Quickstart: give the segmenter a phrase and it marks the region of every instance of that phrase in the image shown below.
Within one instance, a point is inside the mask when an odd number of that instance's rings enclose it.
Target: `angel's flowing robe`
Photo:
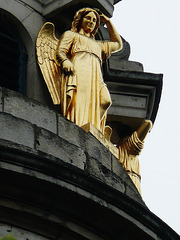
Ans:
[[[109,92],[103,80],[102,75],[101,69],[102,61],[109,57],[111,53],[119,50],[119,44],[115,42],[105,41],[98,41],[75,32],[71,31],[66,31],[61,37],[59,41],[55,55],[55,59],[57,63],[61,66],[62,62],[67,60],[71,61],[74,67],[74,74],[67,76],[62,73],[60,77],[61,87],[61,106],[63,115],[68,119],[80,126],[80,127],[90,122],[92,124],[99,130],[104,133],[105,124],[107,113],[107,111],[111,104],[111,100]]]
[[[140,182],[141,180],[139,163],[138,154],[139,156],[144,146],[144,141],[141,141],[138,136],[137,132],[135,131],[132,135],[124,139],[122,144],[119,147],[119,161],[126,170],[126,171],[131,178],[138,190],[140,194],[141,193]]]

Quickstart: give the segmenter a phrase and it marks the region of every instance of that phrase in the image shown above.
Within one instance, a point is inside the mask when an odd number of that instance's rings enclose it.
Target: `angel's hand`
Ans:
[[[72,75],[74,72],[74,67],[70,60],[65,60],[62,64],[62,68],[64,73],[67,75]]]
[[[103,23],[107,23],[110,19],[102,13],[100,15],[100,21]]]

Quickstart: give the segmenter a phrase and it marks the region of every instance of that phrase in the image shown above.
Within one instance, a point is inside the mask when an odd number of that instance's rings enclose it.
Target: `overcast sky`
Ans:
[[[151,211],[164,221],[180,235],[180,143],[180,81],[180,0],[123,0],[115,5],[115,10],[112,20],[118,31],[131,45],[131,51],[130,60],[143,63],[145,72],[158,73],[163,73],[163,90],[158,112],[155,123],[145,142],[145,147],[140,157],[140,163],[142,179],[142,193],[144,201]]]

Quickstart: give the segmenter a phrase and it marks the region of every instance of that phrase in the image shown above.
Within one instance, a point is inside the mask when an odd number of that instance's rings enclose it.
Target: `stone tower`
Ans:
[[[0,238],[6,236],[11,232],[17,240],[31,239],[84,240],[120,239],[127,240],[131,239],[146,240],[156,239],[169,240],[179,239],[178,235],[160,219],[149,210],[130,178],[113,153],[101,143],[90,133],[86,132],[73,123],[62,117],[59,106],[54,106],[37,63],[35,45],[38,32],[45,22],[49,21],[55,23],[57,37],[70,27],[74,13],[79,9],[86,6],[99,9],[110,18],[117,0],[9,0],[0,2],[0,59],[1,63],[0,90],[0,170],[1,177],[0,186]],[[155,120],[161,95],[162,81],[162,74],[144,73],[142,64],[129,61],[130,45],[123,39],[124,46],[121,52],[113,55],[103,66],[104,79],[109,89],[113,103],[108,113],[108,121],[114,131],[111,141],[115,144],[117,139],[136,129],[142,123],[143,119]],[[107,31],[102,25],[97,35],[98,39],[108,39]]]

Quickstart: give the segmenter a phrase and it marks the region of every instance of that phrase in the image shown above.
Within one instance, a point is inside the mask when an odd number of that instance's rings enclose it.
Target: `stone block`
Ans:
[[[6,224],[0,223],[0,239],[8,235],[9,235],[9,234],[11,231],[11,226]]]
[[[98,161],[102,164],[110,170],[111,170],[111,153],[103,144],[102,146],[102,142],[89,132],[90,133],[86,133],[82,128],[59,115],[58,118],[58,135],[62,138],[71,143],[81,148],[84,152],[88,152],[89,155],[94,158],[99,160]]]
[[[81,146],[82,146],[84,151],[88,153],[89,156],[95,159],[96,159],[104,166],[108,169],[111,170],[111,155],[112,155],[110,151],[102,144],[90,133],[85,133],[87,134],[82,135],[81,142],[82,142]]]
[[[132,61],[122,60],[123,59],[118,59],[118,55],[116,56],[111,55],[113,56],[109,59],[108,63],[110,64],[108,66],[110,70],[127,71],[131,71],[142,72],[143,70],[143,65],[141,63]]]
[[[145,96],[130,96],[121,94],[117,94],[113,93],[111,99],[112,97],[112,104],[116,106],[120,106],[132,108],[136,108],[145,109],[146,107],[147,100]]]
[[[89,132],[102,144],[115,156],[118,158],[119,156],[119,152],[117,148],[118,147],[116,147],[101,133],[95,126],[90,123],[88,123],[82,126],[82,128],[87,132]],[[110,138],[110,135],[106,136]]]
[[[72,144],[77,145],[75,146],[81,147],[82,143],[81,141],[82,135],[86,134],[85,133],[84,130],[77,125],[70,121],[60,115],[58,115],[58,135],[65,140],[68,141]]]
[[[118,158],[117,160],[113,155],[112,157],[112,170],[116,175],[120,177],[125,184],[126,192],[127,195],[131,197],[134,196],[134,194],[136,195],[137,191],[139,195],[139,193],[136,186],[135,186],[133,182],[127,173],[125,169],[122,165],[122,164],[118,162]],[[135,191],[135,193],[130,193],[132,192],[131,192]],[[137,198],[140,196],[136,196]],[[133,188],[133,191],[132,191],[132,190]],[[132,196],[130,195],[132,194]]]
[[[116,157],[112,156],[112,170],[116,175],[120,176],[122,167],[122,165],[121,165]]]
[[[141,109],[135,108],[134,109],[129,107],[118,106],[117,105],[115,106],[112,105],[108,112],[109,115],[116,116],[120,116],[119,118],[119,120],[121,116],[126,117],[133,118],[133,117],[142,119],[144,118],[145,120],[146,116],[146,111],[145,109]]]
[[[9,12],[13,15],[17,17],[21,23],[25,18],[26,20],[27,16],[32,13],[32,9],[30,8],[26,5],[21,3],[20,1],[9,0],[7,1],[0,1],[0,8],[2,8]]]
[[[27,97],[36,101],[40,103],[50,107],[52,109],[59,108],[60,110],[60,106],[55,106],[52,101],[50,94],[44,79],[38,64],[37,65],[36,52],[33,50],[35,50],[34,45],[27,43],[26,45],[29,47],[28,52],[29,52],[28,59],[27,71],[26,88],[26,95]]]
[[[42,12],[42,1],[41,0],[39,1],[40,0],[36,1],[23,0],[23,2],[27,5],[25,6],[29,6],[38,12]]]
[[[132,117],[145,118],[146,116],[147,100],[146,96],[142,96],[138,97],[139,96],[131,96],[127,94],[117,94],[111,93],[112,105],[109,110],[108,113],[108,114],[116,116],[118,115],[121,116]]]
[[[90,174],[94,176],[99,179],[106,184],[114,188],[119,191],[124,193],[125,192],[125,188],[124,184],[120,178],[114,174],[109,170],[101,164],[95,159],[89,156],[88,157],[86,167],[86,171]]]
[[[140,196],[141,198],[140,194],[135,186],[133,182],[131,183],[133,184],[126,184],[126,187],[125,194],[136,201],[139,202]],[[130,180],[131,182],[131,179]]]
[[[82,150],[80,148],[61,138],[59,136],[52,133],[43,129],[38,128],[36,134],[37,138],[36,139],[36,149],[42,152],[49,154],[58,158],[65,162],[69,163],[79,168],[84,170],[84,168],[86,161],[86,156]]]
[[[119,163],[118,159],[112,155],[112,170],[117,176],[121,177],[124,181],[128,181],[129,177],[126,172],[126,171],[122,165],[123,164]]]
[[[46,129],[54,133],[57,133],[57,128],[56,113],[45,106],[39,103],[24,97],[24,96],[15,92],[9,90],[5,90],[4,105],[4,112],[12,114],[12,115],[17,117],[28,121],[38,126]]]
[[[41,15],[34,11],[26,17],[27,18],[23,20],[23,24],[26,28],[27,30],[28,28],[28,31],[34,43],[36,42],[37,34],[38,36],[39,31],[43,25],[44,24],[44,20]]]
[[[111,171],[111,153],[108,148],[112,147],[111,144],[106,147],[108,140],[104,141],[103,142],[105,144],[102,144],[102,135],[98,140],[98,137],[96,133],[94,136],[94,130],[93,133],[89,132],[85,132],[82,128],[68,120],[59,115],[58,118],[58,135],[62,138],[79,147],[85,152],[88,152],[89,155],[95,159],[96,159],[107,168]]]
[[[6,140],[32,148],[34,147],[34,129],[33,125],[26,121],[15,117],[9,114],[4,113],[0,113],[0,121],[1,125],[0,138]]]

